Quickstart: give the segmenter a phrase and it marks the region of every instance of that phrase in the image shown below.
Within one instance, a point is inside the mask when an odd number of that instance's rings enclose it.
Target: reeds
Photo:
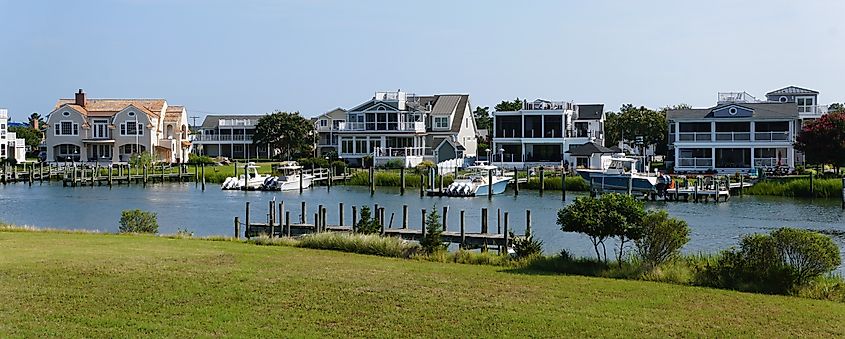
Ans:
[[[778,180],[763,180],[744,190],[744,193],[752,195],[762,195],[809,198],[836,198],[840,197],[842,186],[841,179],[817,179],[813,180],[813,189],[811,192],[810,180],[802,178],[800,179]]]

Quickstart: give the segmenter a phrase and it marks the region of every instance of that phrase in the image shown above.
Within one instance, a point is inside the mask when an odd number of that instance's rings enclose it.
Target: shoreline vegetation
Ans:
[[[196,238],[185,232],[161,236],[44,230],[27,227],[1,226],[0,237],[9,252],[0,259],[0,272],[8,278],[0,282],[0,296],[7,300],[29,300],[25,303],[11,302],[0,308],[5,320],[0,326],[3,336],[101,336],[132,335],[157,336],[254,335],[257,328],[272,336],[294,333],[307,336],[398,336],[409,332],[424,336],[476,336],[480,333],[525,336],[566,336],[576,332],[586,336],[795,336],[832,337],[845,332],[845,307],[843,303],[651,282],[671,282],[684,274],[680,264],[627,281],[637,262],[627,261],[619,268],[612,262],[609,269],[589,259],[568,259],[563,255],[515,259],[490,253],[468,252],[421,254],[412,250],[417,245],[378,236],[323,234],[297,239],[258,238],[248,241],[222,237]],[[699,261],[713,259],[702,256],[679,259]],[[338,251],[374,254],[357,255]]]

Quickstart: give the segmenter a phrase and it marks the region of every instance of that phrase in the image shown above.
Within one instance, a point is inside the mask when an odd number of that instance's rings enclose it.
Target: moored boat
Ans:
[[[269,177],[268,175],[262,175],[258,173],[258,166],[253,162],[249,162],[245,167],[245,173],[236,177],[228,177],[220,187],[224,190],[256,190],[261,189],[264,183]]]
[[[457,179],[448,186],[445,191],[445,195],[452,196],[466,197],[477,196],[486,196],[490,194],[500,194],[504,192],[508,183],[513,178],[502,175],[501,170],[495,166],[481,163],[468,167],[469,172],[471,173],[462,178]]]
[[[578,169],[577,172],[582,178],[591,183],[592,187],[605,191],[627,191],[630,183],[632,192],[640,192],[645,193],[652,192],[656,192],[656,187],[658,180],[657,176],[653,176],[648,173],[641,173],[636,170],[636,159],[628,158],[616,157],[611,159],[610,164],[605,169]]]
[[[282,174],[279,176],[271,176],[265,180],[262,186],[263,190],[285,191],[296,190],[300,188],[309,188],[311,185],[314,178],[313,174],[307,174],[303,173],[303,168],[295,162],[290,162],[284,163],[277,167],[275,169]]]

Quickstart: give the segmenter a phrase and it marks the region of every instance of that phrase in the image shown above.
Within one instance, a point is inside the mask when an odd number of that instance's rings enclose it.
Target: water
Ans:
[[[593,256],[594,252],[587,238],[577,234],[561,232],[555,222],[557,210],[563,206],[559,192],[547,192],[543,198],[535,191],[522,190],[517,198],[509,191],[488,201],[486,197],[473,198],[419,197],[418,190],[410,189],[401,197],[398,188],[379,188],[373,197],[366,187],[348,186],[333,186],[330,192],[324,187],[309,189],[301,195],[297,192],[258,192],[224,191],[211,184],[204,193],[192,183],[172,183],[126,186],[65,188],[59,183],[27,184],[20,183],[0,186],[0,220],[11,224],[70,229],[91,229],[116,232],[121,210],[137,208],[157,212],[161,233],[173,233],[182,228],[199,235],[232,235],[234,216],[244,216],[244,202],[250,201],[252,206],[251,219],[265,222],[269,199],[284,200],[293,220],[299,219],[301,201],[307,201],[309,222],[319,203],[327,206],[329,223],[337,223],[339,201],[346,205],[345,217],[347,224],[351,219],[351,206],[378,204],[386,208],[386,221],[394,213],[393,227],[401,227],[402,204],[409,205],[409,223],[412,229],[420,226],[420,208],[442,210],[443,205],[449,205],[448,225],[450,230],[458,230],[459,210],[465,209],[467,232],[480,232],[480,209],[486,206],[490,211],[490,231],[496,231],[496,209],[510,212],[510,225],[518,234],[524,231],[526,209],[531,209],[534,235],[544,242],[544,250],[549,254],[565,249],[576,255]],[[845,213],[835,199],[802,200],[789,198],[744,196],[720,203],[648,203],[646,207],[666,209],[670,215],[686,220],[692,229],[691,240],[684,248],[685,253],[715,252],[735,245],[743,234],[766,232],[782,226],[845,232]],[[834,237],[841,248],[845,248],[845,240]],[[566,203],[570,203],[578,195],[570,193]]]

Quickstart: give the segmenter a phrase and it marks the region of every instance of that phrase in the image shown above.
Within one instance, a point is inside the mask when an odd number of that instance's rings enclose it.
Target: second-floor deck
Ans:
[[[235,141],[252,142],[253,136],[251,135],[245,135],[237,134],[233,135],[223,134],[218,135],[194,135],[194,141],[198,141],[202,142],[209,141],[209,142],[214,141]]]
[[[337,132],[403,132],[422,133],[426,132],[426,127],[424,122],[346,122],[338,125]]]

